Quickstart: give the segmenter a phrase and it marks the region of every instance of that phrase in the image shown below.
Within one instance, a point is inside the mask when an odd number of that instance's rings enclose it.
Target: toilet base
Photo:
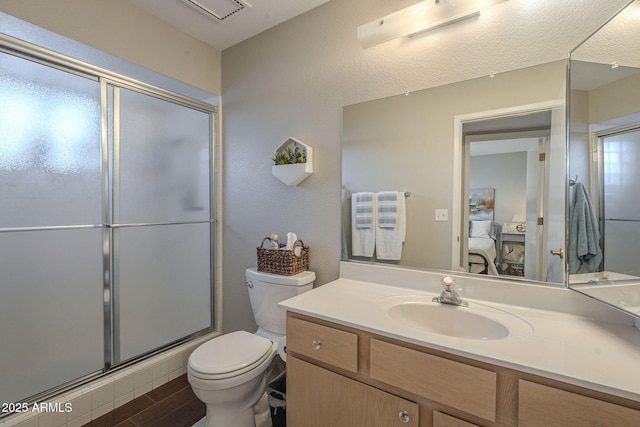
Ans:
[[[266,391],[258,402],[253,408],[255,423],[256,427],[272,427],[271,414],[267,396]]]
[[[230,426],[245,427],[256,427],[253,410],[251,407],[249,408],[230,411],[223,408],[219,408],[207,405],[206,416],[206,427],[226,427]]]
[[[214,390],[203,390],[193,386],[198,381],[193,378],[189,378],[191,384],[195,395],[206,404],[206,427],[256,427],[254,408],[261,406],[260,404],[264,396],[266,401],[266,382],[269,372],[265,372],[248,382],[230,389]],[[269,427],[269,423],[265,426],[263,422],[260,427]],[[266,411],[269,412],[268,403],[266,405]]]
[[[269,404],[266,391],[253,407],[243,410],[231,412],[222,410],[212,406],[207,408],[207,414],[205,419],[199,423],[204,427],[234,426],[245,427],[272,427]]]

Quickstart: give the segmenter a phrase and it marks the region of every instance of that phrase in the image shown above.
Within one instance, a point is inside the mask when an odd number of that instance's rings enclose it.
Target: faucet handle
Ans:
[[[451,292],[454,290],[455,280],[449,276],[444,277],[441,282],[446,292]]]
[[[454,289],[455,284],[455,280],[450,276],[446,276],[441,282],[443,286],[443,291],[439,297],[434,297],[432,301],[436,302],[458,306],[464,307],[468,307],[468,303],[462,300],[460,296]]]

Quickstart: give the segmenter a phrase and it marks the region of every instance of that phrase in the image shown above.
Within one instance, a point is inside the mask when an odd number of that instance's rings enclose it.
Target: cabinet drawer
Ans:
[[[351,372],[357,373],[358,363],[358,335],[317,324],[310,322],[290,317],[287,320],[287,351],[297,353],[311,358]]]
[[[640,411],[569,392],[523,380],[519,380],[519,427],[538,427],[542,425],[553,427],[601,426],[632,427],[640,426]]]
[[[371,348],[370,357],[370,374],[372,378],[440,403],[480,417],[490,421],[495,421],[496,415],[497,375],[493,372],[377,340],[372,339],[370,344]]]

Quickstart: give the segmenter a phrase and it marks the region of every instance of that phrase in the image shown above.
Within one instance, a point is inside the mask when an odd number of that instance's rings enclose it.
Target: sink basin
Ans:
[[[387,298],[380,302],[387,315],[393,320],[403,325],[429,333],[465,339],[482,340],[498,340],[513,336],[531,335],[532,327],[522,319],[507,312],[474,302],[468,307],[460,307],[432,302],[431,297],[411,295]]]

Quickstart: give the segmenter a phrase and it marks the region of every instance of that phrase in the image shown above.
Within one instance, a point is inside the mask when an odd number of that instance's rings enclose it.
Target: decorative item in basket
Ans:
[[[293,250],[286,250],[284,244],[279,244],[280,249],[264,247],[266,241],[272,242],[269,237],[265,237],[262,241],[261,245],[257,249],[257,267],[258,271],[266,272],[283,275],[294,275],[302,272],[308,270],[309,262],[309,247],[304,245],[301,239],[296,240],[293,246]],[[299,251],[299,255],[295,254]]]

